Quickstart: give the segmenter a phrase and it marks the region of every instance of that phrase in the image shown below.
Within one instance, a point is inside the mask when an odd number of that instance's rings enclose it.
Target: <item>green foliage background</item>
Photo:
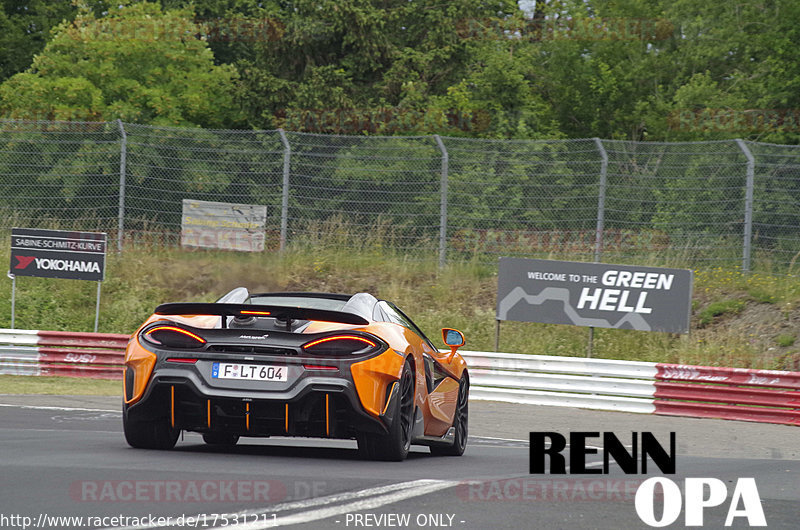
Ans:
[[[162,0],[158,2],[79,0],[61,2],[1,0],[0,13],[0,111],[4,116],[67,119],[125,120],[143,124],[268,129],[281,127],[312,132],[369,133],[438,133],[497,138],[601,138],[671,141],[738,137],[778,143],[797,143],[800,132],[800,65],[796,43],[800,41],[800,4],[793,0],[759,0],[737,3],[696,0],[542,0],[522,3],[524,10],[512,0],[264,0]],[[332,111],[354,116],[388,110],[396,117],[420,113],[427,118],[403,124],[349,122],[340,124],[290,118]],[[479,117],[479,126],[449,130],[446,116]],[[739,125],[709,119],[725,110],[746,117]],[[778,118],[752,118],[764,110],[777,111]]]

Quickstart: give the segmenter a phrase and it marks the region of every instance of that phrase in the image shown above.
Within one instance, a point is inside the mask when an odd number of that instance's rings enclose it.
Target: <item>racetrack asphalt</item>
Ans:
[[[649,476],[665,476],[651,463],[648,475],[625,475],[612,461],[608,474],[560,475],[530,475],[527,437],[530,431],[554,431],[567,435],[573,431],[613,431],[626,445],[633,432],[650,431],[667,447],[670,432],[676,432],[677,473],[668,477],[682,487],[685,477],[714,477],[727,485],[727,499],[720,506],[704,510],[705,527],[722,528],[738,478],[754,477],[768,528],[796,528],[800,509],[800,448],[798,427],[716,420],[683,418],[477,401],[470,404],[470,443],[463,457],[432,457],[425,447],[413,447],[408,459],[400,464],[360,460],[353,441],[284,438],[244,439],[232,449],[206,446],[198,434],[187,433],[173,451],[134,450],[126,445],[122,432],[119,399],[106,397],[0,395],[0,528],[87,528],[154,528],[169,521],[171,528],[428,528],[482,529],[487,528],[649,528],[636,513],[633,497],[639,484]],[[602,453],[586,455],[589,469],[602,468]],[[746,517],[736,517],[733,528],[748,527]],[[54,519],[65,516],[84,517],[82,522]],[[685,527],[683,512],[672,527]]]

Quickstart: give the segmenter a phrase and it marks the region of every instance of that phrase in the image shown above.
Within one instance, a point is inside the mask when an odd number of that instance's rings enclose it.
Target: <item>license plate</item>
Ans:
[[[212,366],[212,378],[221,379],[234,379],[264,381],[276,381],[283,382],[287,381],[287,367],[283,366],[248,364],[214,362]]]

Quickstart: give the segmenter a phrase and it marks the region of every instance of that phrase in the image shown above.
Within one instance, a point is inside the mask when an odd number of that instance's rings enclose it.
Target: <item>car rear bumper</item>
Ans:
[[[225,432],[242,436],[298,436],[344,438],[354,438],[358,432],[385,433],[390,419],[376,418],[364,411],[352,381],[343,375],[311,374],[301,376],[287,388],[271,390],[257,389],[257,382],[247,382],[248,388],[221,388],[213,385],[193,367],[171,367],[162,365],[161,369],[156,369],[142,398],[134,404],[124,406],[128,421],[136,422],[168,419],[176,429],[200,432]]]

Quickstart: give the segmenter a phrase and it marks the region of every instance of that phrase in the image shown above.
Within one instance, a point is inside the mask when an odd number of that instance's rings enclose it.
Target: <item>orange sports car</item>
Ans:
[[[199,432],[207,444],[234,445],[240,437],[296,436],[356,439],[363,455],[371,459],[404,460],[411,444],[427,445],[434,455],[462,455],[467,442],[469,378],[466,363],[456,350],[465,343],[463,333],[447,327],[442,330],[443,340],[451,349],[443,354],[397,306],[366,293],[347,295],[323,293],[291,292],[252,294],[238,287],[214,303],[171,303],[161,305],[132,336],[125,355],[123,422],[127,443],[136,448],[171,449],[182,430]]]

